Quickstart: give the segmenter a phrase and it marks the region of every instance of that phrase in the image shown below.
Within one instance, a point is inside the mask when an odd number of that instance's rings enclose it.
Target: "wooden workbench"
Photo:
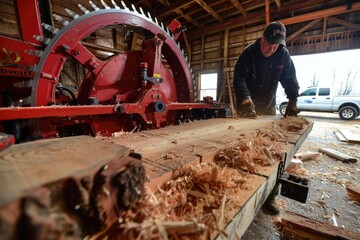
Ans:
[[[198,121],[176,126],[172,126],[156,130],[130,133],[117,133],[109,140],[114,143],[126,146],[141,154],[148,177],[152,182],[148,186],[150,190],[155,188],[156,183],[160,184],[172,178],[172,170],[176,169],[186,164],[192,164],[199,161],[211,161],[219,150],[237,143],[241,137],[257,131],[262,128],[266,128],[270,126],[272,122],[281,120],[275,116],[263,116],[256,119],[232,118],[222,118]],[[252,177],[251,181],[255,187],[248,190],[244,190],[241,199],[241,207],[231,221],[226,224],[225,231],[229,239],[236,239],[242,236],[265,201],[276,183],[279,163],[269,166],[258,167],[256,172]],[[287,141],[281,143],[284,156],[285,166],[289,163],[296,152],[309,134],[312,128],[312,123],[308,123],[310,124],[297,133],[290,132],[286,133]]]
[[[111,167],[107,168],[110,163],[118,164],[116,160],[128,155],[130,150],[142,155],[142,160],[149,182],[145,183],[149,191],[155,191],[157,186],[172,178],[173,170],[178,169],[185,165],[190,165],[213,160],[216,153],[225,148],[237,144],[243,137],[269,127],[274,122],[282,121],[274,115],[252,119],[219,118],[192,122],[175,126],[171,126],[155,130],[129,133],[125,132],[114,133],[113,137],[104,139],[100,137],[95,138],[84,136],[47,140],[13,146],[0,153],[0,187],[2,194],[0,201],[3,208],[0,212],[0,218],[9,219],[8,224],[15,227],[16,221],[13,209],[20,210],[18,202],[13,200],[28,196],[27,201],[32,201],[35,195],[40,199],[44,197],[49,200],[49,194],[44,194],[42,185],[53,192],[55,184],[69,182],[65,179],[80,179],[88,174],[97,174],[99,168],[103,171],[110,171]],[[252,184],[251,188],[241,190],[241,194],[238,198],[239,206],[231,215],[230,219],[221,226],[229,239],[236,239],[242,236],[267,198],[276,183],[279,163],[278,162],[270,166],[258,166],[255,172],[247,175]],[[289,162],[312,129],[312,124],[308,123],[300,132],[286,132],[286,141],[279,142],[285,165]],[[121,171],[121,165],[112,171]],[[8,207],[4,204],[13,202]],[[212,236],[212,238],[222,238],[219,236]]]

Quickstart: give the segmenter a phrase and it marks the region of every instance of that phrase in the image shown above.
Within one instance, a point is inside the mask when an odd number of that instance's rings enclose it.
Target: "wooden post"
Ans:
[[[266,19],[266,24],[267,26],[270,22],[270,0],[265,0],[265,7],[266,11],[265,9]]]
[[[229,96],[230,104],[231,111],[233,116],[236,116],[237,115],[236,112],[234,105],[231,86],[229,75],[229,68],[224,68],[224,72],[226,76],[226,79],[228,91]]]

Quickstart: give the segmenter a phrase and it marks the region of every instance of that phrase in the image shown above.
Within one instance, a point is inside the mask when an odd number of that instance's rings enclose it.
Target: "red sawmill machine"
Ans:
[[[193,77],[186,58],[177,40],[182,31],[181,24],[175,20],[167,27],[149,14],[133,6],[129,7],[122,2],[112,1],[113,6],[108,6],[103,0],[101,8],[90,0],[91,10],[78,3],[79,11],[85,12],[81,16],[69,9],[63,9],[72,20],[53,13],[53,19],[63,26],[61,29],[55,28],[51,20],[46,23],[41,22],[42,13],[37,0],[28,1],[16,0],[14,6],[17,14],[20,39],[0,35],[1,50],[0,55],[0,131],[15,137],[17,143],[38,139],[82,135],[99,135],[108,136],[117,131],[146,130],[172,125],[188,119],[211,118],[215,116],[223,116],[226,112],[224,107],[220,108],[211,101],[195,102]],[[87,44],[86,39],[100,29],[108,29],[117,28],[124,29],[128,33],[134,32],[143,36],[142,49],[117,49],[111,54],[104,57],[98,56],[94,50]],[[82,67],[85,74],[76,91],[62,83],[63,68],[68,60]]]
[[[208,96],[207,101],[196,101],[192,74],[189,65],[177,40],[183,29],[180,23],[175,20],[167,27],[144,11],[121,1],[112,1],[111,7],[103,1],[95,3],[91,1],[85,6],[78,4],[78,10],[65,8],[61,16],[56,14],[50,15],[50,7],[40,5],[47,1],[29,0],[13,0],[19,37],[0,35],[0,188],[0,223],[17,230],[4,232],[0,238],[12,239],[11,234],[22,234],[18,239],[38,239],[37,232],[30,229],[38,229],[38,217],[30,214],[23,206],[23,202],[42,202],[44,198],[41,186],[61,182],[62,190],[53,187],[64,194],[53,194],[65,198],[59,201],[67,204],[67,210],[89,225],[82,231],[90,234],[100,231],[105,222],[116,221],[114,209],[126,209],[144,194],[145,168],[140,155],[127,147],[113,144],[89,136],[110,136],[113,132],[149,130],[177,124],[191,120],[228,116],[228,108],[213,101]],[[123,48],[107,48],[86,42],[99,32],[115,30],[123,35]],[[67,64],[76,65],[82,73],[76,87],[67,85],[63,80]],[[101,190],[106,188],[119,193],[111,195],[115,198],[111,205]],[[125,40],[135,34],[142,42]],[[11,214],[5,214],[11,208]],[[60,203],[60,210],[65,205]],[[22,216],[29,220],[24,222]],[[31,192],[31,197],[25,198]]]

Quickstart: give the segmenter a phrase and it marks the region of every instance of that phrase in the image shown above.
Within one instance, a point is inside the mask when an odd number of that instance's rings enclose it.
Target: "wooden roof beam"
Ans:
[[[186,20],[191,23],[197,27],[201,27],[202,25],[191,17],[189,14],[184,14],[182,10],[178,9],[174,10],[175,12],[176,13]],[[170,2],[167,0],[157,0],[161,3],[166,6],[171,6]]]
[[[216,19],[221,23],[225,22],[224,21],[224,19],[218,14],[209,6],[202,0],[193,0],[196,2],[205,10]]]
[[[247,12],[241,3],[240,4],[238,0],[230,0],[234,6],[238,9],[238,11],[244,15],[245,17],[249,15],[248,14]]]
[[[356,24],[346,21],[333,17],[327,17],[327,20],[330,22],[336,23],[344,26],[358,30],[360,29],[360,25]]]
[[[189,14],[185,14],[180,10],[175,10],[176,13],[185,19],[189,22],[196,26],[196,27],[200,27],[203,25],[201,24],[192,18]]]
[[[320,19],[316,19],[312,21],[294,33],[290,36],[286,38],[286,41],[290,41],[308,29],[312,27],[322,20],[324,18],[318,18]]]
[[[182,1],[178,1],[171,3],[171,5],[167,7],[165,7],[158,11],[154,12],[154,16],[159,17],[166,14],[170,12],[175,12],[173,11],[178,10],[189,4],[193,3],[193,0],[180,0]]]
[[[322,18],[352,12],[356,11],[360,11],[360,3],[356,3],[354,4],[353,4],[351,9],[347,10],[347,5],[344,5],[327,9],[301,15],[279,20],[285,25],[289,25],[297,23],[304,22],[320,18]]]
[[[267,26],[270,22],[270,0],[265,0],[265,12],[266,24]]]
[[[278,10],[279,9],[281,8],[281,0],[275,0]]]

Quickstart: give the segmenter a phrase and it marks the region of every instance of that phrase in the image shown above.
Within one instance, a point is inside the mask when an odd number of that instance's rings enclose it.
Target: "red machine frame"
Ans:
[[[68,26],[68,30],[50,40],[44,37],[37,0],[27,1],[16,0],[16,7],[21,40],[0,36],[1,47],[0,78],[0,131],[13,134],[6,129],[6,123],[15,128],[19,127],[19,121],[25,122],[34,138],[46,138],[80,133],[65,133],[60,128],[77,125],[87,122],[91,122],[91,130],[84,130],[83,126],[80,134],[96,134],[109,135],[113,132],[122,130],[126,131],[131,130],[141,125],[141,129],[151,129],[177,123],[180,119],[193,118],[196,111],[201,115],[214,116],[214,112],[208,114],[209,109],[217,110],[211,101],[204,103],[194,103],[194,96],[192,78],[185,59],[177,47],[175,41],[181,32],[181,25],[176,20],[169,26],[174,36],[172,40],[161,28],[155,27],[154,23],[144,18],[145,14],[138,14],[135,10],[129,11],[125,5],[121,16],[116,10],[103,11],[104,15],[97,15],[93,12],[87,17],[82,16],[83,20]],[[142,52],[131,52],[117,55],[105,62],[97,59],[78,41],[67,40],[86,31],[89,24],[99,21],[107,24],[127,21],[127,18],[146,29],[151,29],[154,37],[143,42]],[[69,101],[64,103],[64,95],[59,94],[59,76],[65,61],[70,57],[81,63],[89,71],[80,88],[77,100],[79,104],[71,105]],[[109,86],[109,81],[121,85],[120,79],[114,75],[122,75],[126,84],[121,84],[125,90],[119,90],[119,86],[113,86],[100,90],[102,86]],[[129,65],[125,62],[118,64],[125,59],[142,59],[139,63]],[[165,55],[167,61],[173,69],[171,73],[162,62],[162,55]],[[15,101],[22,103],[22,107],[13,107]],[[95,102],[88,103],[90,97],[96,95]],[[131,77],[124,77],[124,71],[131,72]],[[52,41],[50,51],[47,44]]]

